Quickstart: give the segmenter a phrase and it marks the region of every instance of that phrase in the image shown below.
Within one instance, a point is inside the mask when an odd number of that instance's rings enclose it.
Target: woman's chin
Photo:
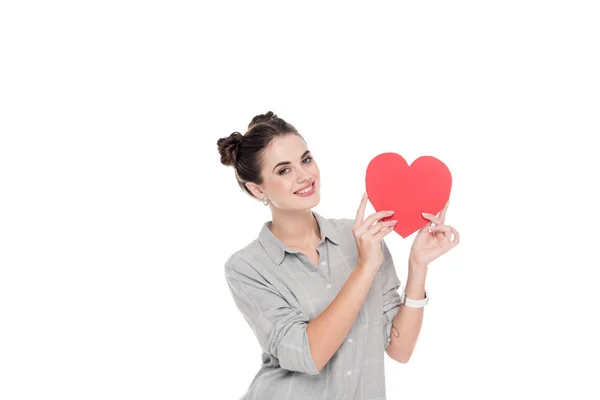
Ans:
[[[295,208],[302,209],[308,209],[316,206],[320,201],[320,195],[317,190],[313,195],[306,197],[302,197],[295,195],[296,199],[294,201]]]

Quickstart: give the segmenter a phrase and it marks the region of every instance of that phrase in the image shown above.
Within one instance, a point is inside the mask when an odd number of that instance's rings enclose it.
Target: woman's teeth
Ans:
[[[307,188],[303,190],[299,191],[298,191],[295,193],[302,194],[309,192],[311,189],[312,191],[313,184],[312,184]]]

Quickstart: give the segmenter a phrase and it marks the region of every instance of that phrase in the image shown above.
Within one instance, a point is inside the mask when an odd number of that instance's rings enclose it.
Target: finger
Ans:
[[[394,226],[392,225],[393,226],[388,226],[378,232],[374,237],[376,240],[380,240],[385,236],[390,233],[394,231]]]
[[[422,213],[423,217],[433,222],[437,225],[443,225],[442,221],[436,216],[432,214],[426,213]]]
[[[454,246],[458,245],[460,237],[458,231],[453,227],[451,227],[452,231],[454,234],[454,240],[452,241],[453,245]]]
[[[368,217],[367,217],[363,223],[366,228],[364,229],[367,229],[373,225],[376,221],[390,216],[393,215],[393,212],[387,212],[392,210],[383,210],[385,211],[380,211],[372,214]]]
[[[446,238],[450,240],[451,239],[452,231],[452,227],[445,225],[436,225],[438,226],[428,228],[432,231],[442,232]]]
[[[398,220],[391,220],[389,221],[381,221],[377,223],[368,229],[367,234],[374,236],[382,230],[390,226],[393,228],[396,224]]]
[[[366,205],[367,199],[368,197],[366,192],[364,192],[362,197],[361,202],[357,211],[355,222],[356,226],[357,226],[363,222],[364,218],[364,212]]]
[[[439,218],[442,223],[443,224],[445,220],[447,209],[448,209],[449,201],[448,201],[440,213]]]
[[[421,231],[427,231],[427,229],[431,228],[433,224],[434,223],[430,222],[428,223],[418,230]]]

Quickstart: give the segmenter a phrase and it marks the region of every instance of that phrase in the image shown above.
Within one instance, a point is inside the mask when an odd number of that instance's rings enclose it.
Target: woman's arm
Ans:
[[[377,270],[371,267],[364,267],[359,264],[355,268],[338,294],[330,304],[317,317],[310,321],[306,328],[310,347],[314,362],[319,372],[320,372],[341,345],[351,328],[357,315],[365,300]]]
[[[402,305],[394,318],[391,333],[391,341],[386,349],[386,353],[393,359],[399,362],[404,363],[408,362],[414,350],[421,329],[423,318],[424,308],[413,308]],[[419,266],[409,260],[409,267],[405,293],[408,298],[417,300],[425,298],[425,282],[427,270],[427,266]]]

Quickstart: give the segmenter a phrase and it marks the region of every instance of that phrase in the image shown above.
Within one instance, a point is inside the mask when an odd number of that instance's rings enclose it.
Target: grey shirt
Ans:
[[[257,239],[231,255],[225,263],[225,277],[236,305],[256,336],[262,350],[262,363],[242,400],[300,400],[307,399],[386,400],[384,364],[385,350],[391,339],[390,334],[393,320],[400,307],[400,296],[398,289],[401,283],[397,276],[392,258],[386,243],[382,239],[383,262],[372,282],[369,292],[347,336],[320,373],[317,369],[310,350],[306,328],[307,324],[324,310],[337,295],[357,264],[358,254],[352,227],[354,220],[326,218],[312,210],[319,226],[321,239],[318,245],[319,264],[315,265],[304,253],[291,249],[273,235],[269,228],[272,221],[265,222]]]

